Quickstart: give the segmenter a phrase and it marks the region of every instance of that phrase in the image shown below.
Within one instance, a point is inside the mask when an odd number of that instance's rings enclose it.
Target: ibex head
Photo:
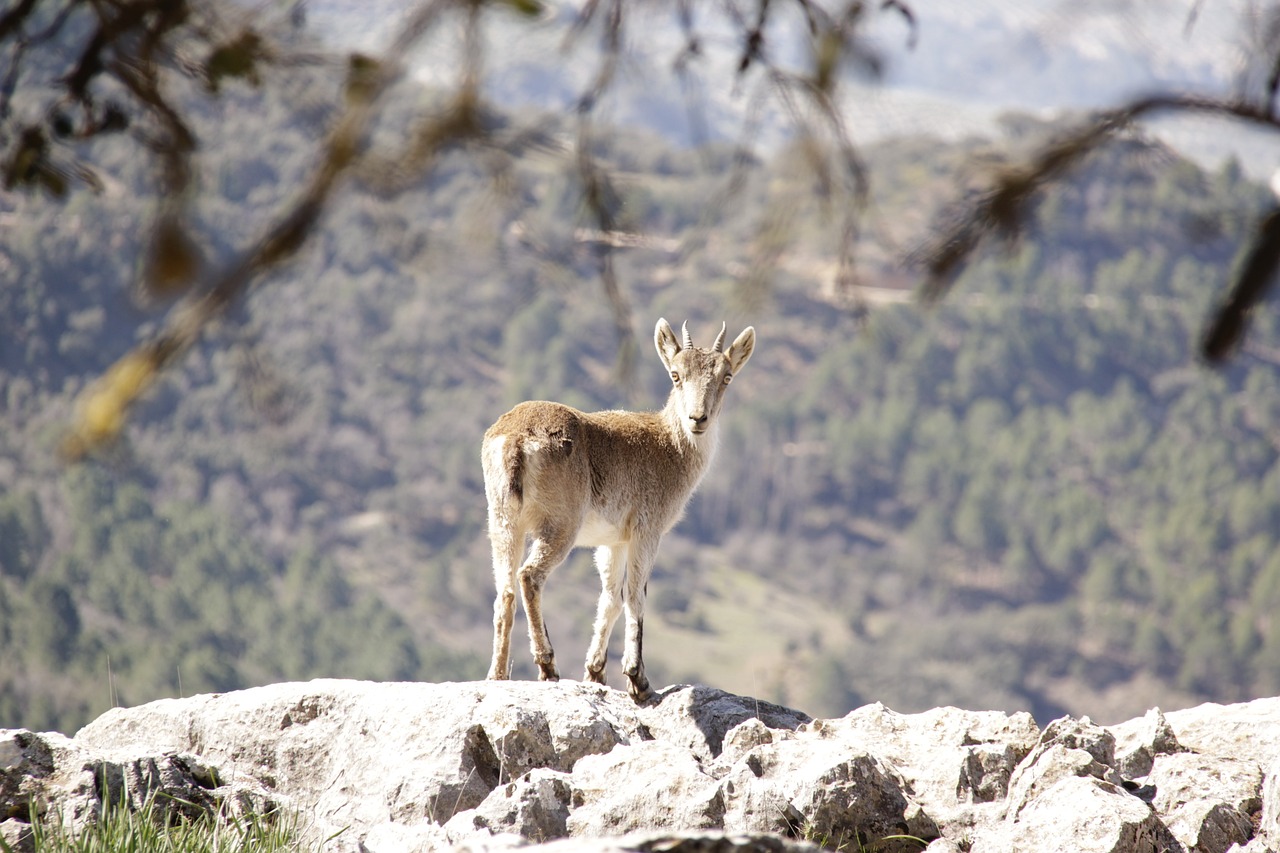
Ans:
[[[755,333],[753,326],[747,328],[724,350],[725,326],[710,349],[693,346],[686,322],[682,328],[682,336],[679,340],[666,320],[660,318],[655,329],[655,344],[660,357],[668,370],[673,384],[673,391],[667,405],[668,411],[673,411],[681,426],[691,438],[706,433],[714,423],[723,401],[725,391],[733,376],[744,367],[754,349]]]

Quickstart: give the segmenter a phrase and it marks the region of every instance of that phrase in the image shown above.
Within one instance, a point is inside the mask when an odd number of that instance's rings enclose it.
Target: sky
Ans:
[[[1256,69],[1250,77],[1245,57],[1258,54],[1272,0],[1074,0],[902,0],[911,15],[870,2],[865,41],[883,60],[881,76],[872,79],[852,68],[842,86],[844,108],[858,142],[925,131],[947,138],[995,134],[998,116],[1013,109],[1050,118],[1063,112],[1115,107],[1130,98],[1162,91],[1224,96],[1240,90],[1241,80],[1262,80]],[[627,58],[601,115],[617,124],[643,124],[683,143],[698,138],[689,125],[690,106],[714,136],[733,138],[740,132],[751,88],[729,86],[740,43],[722,11],[735,5],[748,13],[754,0],[710,0],[693,6],[704,51],[688,90],[670,70],[685,41],[668,3],[631,3]],[[498,13],[490,33],[487,69],[493,98],[504,105],[527,105],[562,110],[570,107],[596,73],[593,33],[586,33],[566,52],[563,36],[582,4],[573,0],[546,0],[547,11],[537,25]],[[1148,130],[1210,167],[1234,153],[1253,177],[1268,179],[1280,163],[1280,143],[1269,134],[1213,119],[1152,121]],[[308,24],[338,48],[378,52],[390,41],[412,0],[306,0]],[[415,53],[415,75],[427,82],[449,82],[458,72],[459,33],[448,30]],[[799,69],[808,61],[803,22],[797,14],[788,21],[789,35],[774,40],[773,58]],[[766,119],[766,127],[786,125]]]

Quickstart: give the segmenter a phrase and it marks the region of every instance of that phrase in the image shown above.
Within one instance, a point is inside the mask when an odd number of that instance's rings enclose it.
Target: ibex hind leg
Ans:
[[[511,661],[510,656],[510,636],[515,614],[515,594],[511,584],[504,588],[500,588],[495,601],[494,610],[494,631],[493,654],[490,667],[487,676],[488,680],[506,680],[510,678]]]
[[[554,660],[554,653],[542,613],[542,589],[550,573],[565,560],[572,546],[572,538],[553,535],[539,535],[533,540],[527,560],[516,573],[529,625],[530,647],[542,681],[557,681],[559,677]]]
[[[510,640],[515,616],[516,598],[515,586],[516,574],[524,544],[524,532],[497,512],[491,511],[489,525],[496,593],[494,608],[494,634],[492,659],[487,678],[491,680],[509,680],[511,671]]]

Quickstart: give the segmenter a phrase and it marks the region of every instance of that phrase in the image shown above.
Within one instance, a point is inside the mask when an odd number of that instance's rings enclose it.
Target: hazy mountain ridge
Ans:
[[[865,46],[877,56],[884,73],[877,80],[848,72],[841,99],[854,139],[864,144],[895,136],[931,133],[955,140],[966,135],[999,136],[995,120],[1004,111],[1029,111],[1049,116],[1118,106],[1126,99],[1162,91],[1224,96],[1247,85],[1266,70],[1250,69],[1248,58],[1261,12],[1243,3],[1214,4],[1066,3],[1056,0],[1028,3],[988,0],[977,4],[912,3],[911,21],[891,8],[866,17]],[[693,7],[693,24],[701,36],[699,60],[690,64],[690,91],[671,69],[685,46],[685,35],[675,15],[660,5],[636,5],[627,32],[626,59],[602,107],[610,122],[645,127],[683,145],[703,131],[712,139],[737,139],[743,131],[750,87],[720,85],[732,77],[741,38],[712,3]],[[599,65],[598,36],[591,28],[569,40],[566,27],[580,11],[581,3],[552,2],[540,26],[498,14],[489,22],[489,91],[502,106],[569,110],[589,87]],[[335,47],[377,53],[388,45],[397,23],[415,4],[410,0],[382,0],[374,5],[333,0],[312,0],[306,5],[309,30]],[[1274,139],[1245,127],[1220,125],[1193,117],[1153,123],[1154,133],[1213,168],[1233,153],[1258,154],[1240,158],[1254,177],[1268,177],[1278,151]],[[785,25],[775,32],[770,54],[790,68],[806,71],[812,62],[803,21],[775,12]],[[451,79],[458,66],[446,58],[454,45],[445,40],[413,54],[413,72],[429,83]],[[786,115],[774,109],[765,122],[764,140],[774,144],[792,135]],[[698,127],[690,126],[689,112],[697,114]]]

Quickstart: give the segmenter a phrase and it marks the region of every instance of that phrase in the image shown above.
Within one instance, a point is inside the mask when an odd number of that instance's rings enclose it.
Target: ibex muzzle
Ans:
[[[488,679],[510,677],[510,641],[517,586],[528,618],[532,654],[544,681],[559,679],[541,608],[541,591],[549,575],[576,546],[594,547],[602,587],[584,679],[604,684],[608,639],[619,615],[626,613],[626,636],[623,665],[633,700],[644,703],[652,694],[642,660],[642,634],[647,583],[663,535],[677,522],[715,453],[718,417],[729,382],[745,366],[755,346],[755,330],[749,327],[724,349],[724,327],[711,348],[694,347],[686,326],[679,340],[665,319],[657,321],[654,345],[674,384],[664,408],[657,412],[584,412],[552,402],[524,402],[501,417],[484,435],[482,453],[496,588],[493,656]]]

